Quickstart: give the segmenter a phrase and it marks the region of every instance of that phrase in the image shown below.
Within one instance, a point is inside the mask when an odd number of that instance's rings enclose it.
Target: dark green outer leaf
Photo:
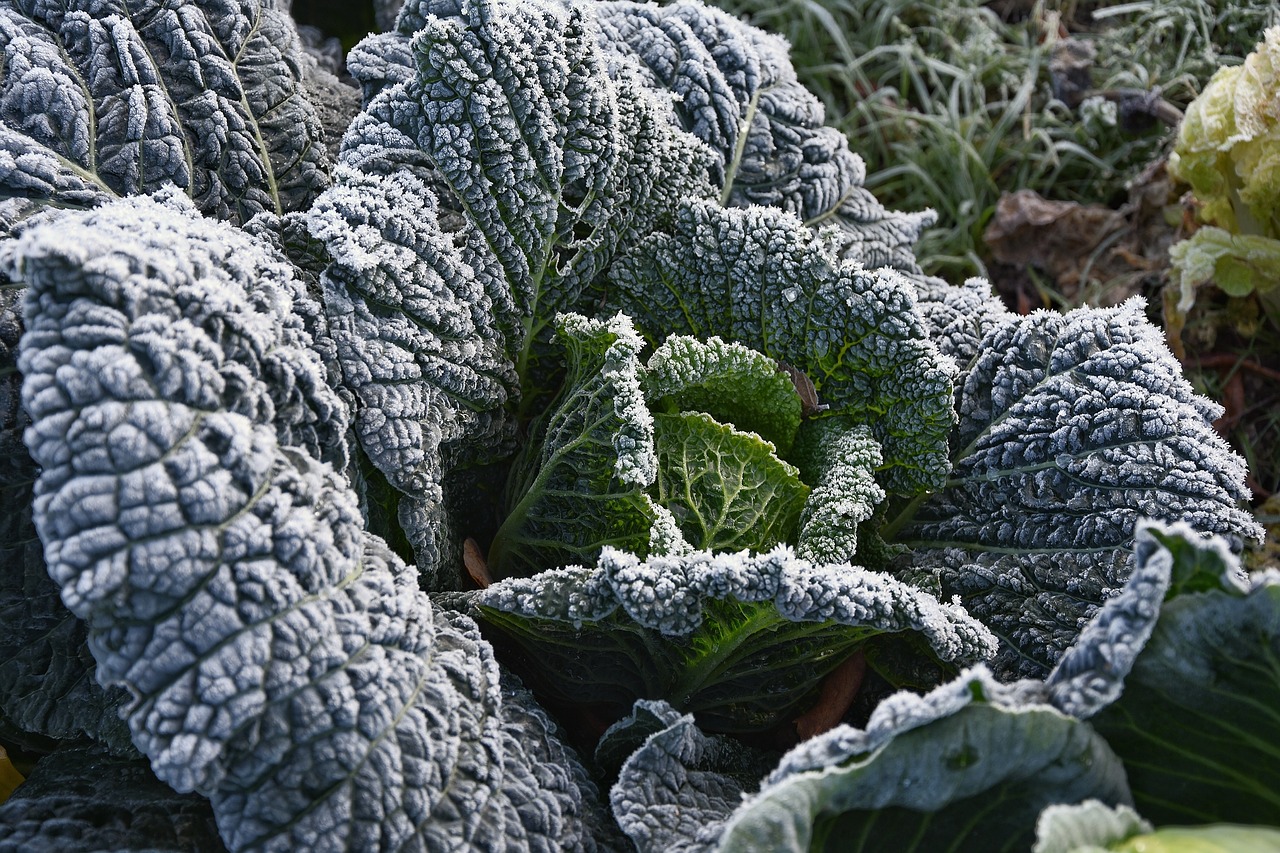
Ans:
[[[1003,638],[1003,649],[995,667],[1006,677],[1043,677],[1103,602],[1121,588],[1131,572],[1128,554],[1138,518],[1187,519],[1199,530],[1244,538],[1258,536],[1261,528],[1237,503],[1246,497],[1244,463],[1211,428],[1220,408],[1194,392],[1157,330],[1145,318],[1141,300],[1110,309],[1081,308],[1063,315],[1045,311],[997,323],[982,342],[956,397],[960,421],[951,439],[953,470],[943,490],[906,509],[887,527],[886,538],[913,547],[914,579],[947,598],[958,594],[965,606]]]
[[[703,734],[689,714],[682,715],[665,702],[638,700],[630,714],[606,732],[600,743],[608,751],[611,740],[639,739],[624,762],[610,796],[616,818],[640,852],[682,853],[704,849],[706,841],[714,838],[724,818],[772,767],[775,756],[751,749],[732,737]]]
[[[1112,804],[1130,801],[1123,768],[1104,740],[1088,726],[1047,706],[1028,702],[980,673],[970,673],[924,697],[900,694],[880,706],[864,732],[843,727],[802,745],[785,757],[757,795],[742,805],[728,823],[717,850],[763,851],[844,850],[961,851],[1023,851],[1030,845],[1036,817],[1047,804],[1094,798]]]
[[[1157,824],[1223,822],[1280,825],[1280,576],[1273,571],[1256,577],[1242,590],[1238,562],[1219,542],[1205,542],[1187,525],[1157,527],[1138,541],[1138,564],[1165,563],[1186,590],[1166,601],[1153,635],[1125,682],[1122,696],[1092,720],[1125,762],[1139,811]],[[1197,575],[1220,578],[1218,589],[1203,589],[1204,583],[1185,583]]]
[[[313,440],[329,429],[345,435],[346,410],[323,382],[324,369],[300,328],[291,267],[242,230],[199,217],[185,197],[172,193],[121,200],[26,231],[6,253],[6,273],[22,275],[28,286],[20,364],[32,455],[41,466],[34,513],[52,575],[72,611],[90,622],[90,644],[103,679],[130,688],[129,726],[134,741],[166,783],[209,796],[226,844],[236,850],[350,850],[590,846],[594,791],[538,714],[507,706],[496,663],[472,621],[435,610],[413,572],[363,529],[356,495]]]
[[[56,741],[89,737],[101,740],[118,752],[136,754],[119,712],[126,693],[118,688],[105,691],[97,684],[94,661],[87,647],[85,626],[63,606],[57,585],[49,578],[32,515],[33,484],[39,470],[22,442],[22,431],[31,423],[20,405],[21,376],[16,367],[17,344],[22,329],[16,287],[0,289],[0,734],[20,741],[31,735]],[[19,731],[5,732],[5,721],[18,727]]]
[[[173,182],[191,196],[205,214],[242,223],[260,211],[280,212],[304,208],[327,184],[328,161],[318,117],[302,91],[301,49],[291,18],[268,0],[252,0],[230,5],[212,0],[165,3],[90,2],[74,4],[8,2],[0,4],[0,45],[5,57],[0,86],[0,149],[16,159],[0,170],[0,180],[9,194],[78,206],[102,201],[106,196],[149,193]]]
[[[23,785],[0,808],[0,853],[68,853],[72,851],[110,851],[120,853],[225,853],[209,802],[198,795],[178,793],[154,776],[143,759],[115,757],[101,749],[67,748],[42,759]]]

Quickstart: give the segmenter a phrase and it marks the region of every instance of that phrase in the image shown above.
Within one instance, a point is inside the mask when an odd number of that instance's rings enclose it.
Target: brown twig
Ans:
[[[1239,368],[1245,369],[1263,377],[1275,380],[1280,380],[1280,371],[1263,365],[1255,359],[1238,357],[1228,354],[1217,354],[1202,357],[1195,363],[1196,367],[1202,369],[1229,370]]]

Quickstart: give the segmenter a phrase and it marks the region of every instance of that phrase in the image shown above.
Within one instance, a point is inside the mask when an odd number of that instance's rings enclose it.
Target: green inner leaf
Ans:
[[[732,425],[739,430],[755,433],[776,446],[782,456],[788,452],[800,426],[802,405],[794,383],[773,359],[743,345],[713,337],[704,342],[690,336],[672,335],[658,347],[648,363],[644,383],[646,397],[654,411],[695,411],[710,414],[719,422]]]
[[[655,445],[658,456],[658,503],[673,513],[690,545],[697,549],[728,551],[747,549],[762,551],[793,538],[809,488],[799,480],[797,469],[776,457],[773,446],[753,433],[741,432],[697,411],[656,416],[654,420]]]
[[[539,441],[528,447],[512,471],[512,508],[491,544],[488,560],[495,577],[530,574],[548,568],[576,563],[591,564],[605,544],[640,553],[645,552],[653,519],[650,501],[644,490],[654,478],[652,422],[640,392],[638,353],[643,344],[623,314],[606,323],[574,315],[561,315],[560,339],[565,347],[568,372],[561,397],[551,411]]]

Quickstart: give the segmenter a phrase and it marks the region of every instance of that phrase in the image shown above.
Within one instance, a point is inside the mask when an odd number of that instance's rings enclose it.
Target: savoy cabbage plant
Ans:
[[[1260,530],[1244,509],[1244,465],[1211,429],[1219,408],[1194,394],[1140,304],[1015,316],[978,279],[955,288],[920,274],[910,247],[932,215],[886,211],[863,186],[862,163],[796,79],[781,41],[693,1],[659,7],[614,0],[415,0],[347,57],[364,99],[330,162],[319,86],[286,10],[271,0],[50,3],[0,1],[0,186],[4,219],[0,329],[0,740],[41,763],[0,813],[0,851],[103,844],[121,849],[442,849],[587,850],[1020,849],[1072,822],[1066,804],[1164,822],[1280,822],[1272,771],[1230,768],[1232,750],[1277,740],[1271,706],[1280,701],[1280,580],[1240,572],[1237,550]],[[80,775],[131,781],[87,791]]]

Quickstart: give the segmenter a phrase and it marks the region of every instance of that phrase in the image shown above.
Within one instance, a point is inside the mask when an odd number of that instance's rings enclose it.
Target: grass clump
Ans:
[[[844,131],[868,164],[867,184],[888,207],[902,209],[932,208],[939,213],[939,227],[926,235],[916,251],[926,271],[953,279],[987,271],[988,256],[981,237],[1002,192],[1028,187],[1050,199],[1117,206],[1126,198],[1126,184],[1166,150],[1172,138],[1166,123],[1130,108],[1144,97],[1180,108],[1191,100],[1219,65],[1239,63],[1278,14],[1273,4],[1257,0],[1229,3],[1182,0],[1128,3],[1101,7],[1076,3],[980,3],[970,0],[720,0],[723,7],[791,40],[794,63],[803,82],[824,100],[830,121]],[[1064,96],[1050,67],[1068,39],[1093,50],[1090,85],[1077,99]]]

